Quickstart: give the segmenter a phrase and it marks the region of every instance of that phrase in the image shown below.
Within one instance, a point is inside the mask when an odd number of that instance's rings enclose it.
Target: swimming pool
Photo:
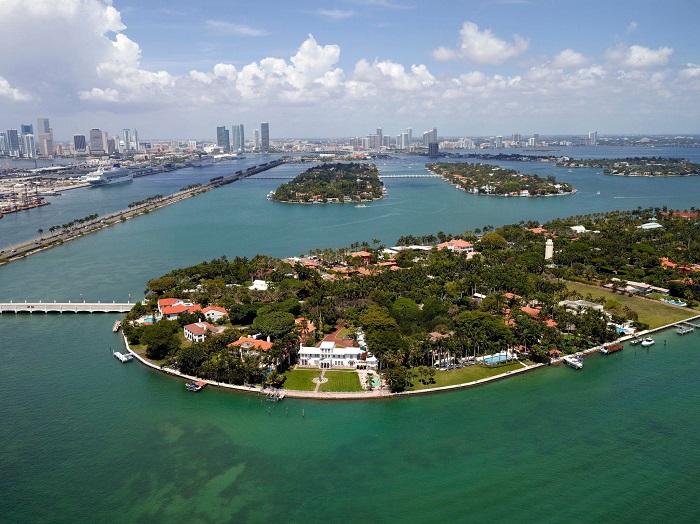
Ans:
[[[491,355],[483,357],[483,362],[487,364],[492,364],[504,362],[508,360],[508,359],[507,355],[501,354],[497,354],[495,355]]]
[[[371,383],[372,387],[379,387],[380,383],[380,381],[378,377],[373,375],[371,378]]]

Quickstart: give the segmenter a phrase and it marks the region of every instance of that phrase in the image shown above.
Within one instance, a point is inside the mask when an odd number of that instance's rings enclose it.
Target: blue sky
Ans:
[[[392,135],[411,126],[417,134],[436,125],[441,136],[532,134],[641,133],[700,133],[700,38],[695,26],[700,18],[700,3],[689,1],[605,1],[497,0],[413,2],[404,0],[270,1],[228,1],[36,0],[3,0],[0,35],[19,44],[20,53],[0,55],[0,128],[17,127],[42,115],[50,118],[57,137],[66,138],[96,126],[114,133],[124,127],[137,127],[141,137],[211,138],[217,125],[244,123],[249,130],[269,120],[272,137],[316,137],[363,136],[379,126]]]

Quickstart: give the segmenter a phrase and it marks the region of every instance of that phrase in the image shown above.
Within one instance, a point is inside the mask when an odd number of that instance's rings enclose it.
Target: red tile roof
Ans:
[[[262,351],[267,351],[273,347],[273,343],[262,340],[255,339],[247,337],[240,337],[238,340],[228,345],[228,347],[236,346],[241,347],[245,346],[244,349],[249,349],[253,347]]]

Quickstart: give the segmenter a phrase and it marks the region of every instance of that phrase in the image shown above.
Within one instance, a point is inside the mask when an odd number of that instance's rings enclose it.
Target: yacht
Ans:
[[[95,171],[88,174],[85,179],[88,182],[93,186],[98,186],[115,184],[125,182],[133,181],[133,173],[128,168],[122,167],[118,164],[116,164],[111,168],[106,170],[101,167]]]
[[[655,342],[652,338],[648,337],[642,340],[641,345],[647,347],[653,345]]]

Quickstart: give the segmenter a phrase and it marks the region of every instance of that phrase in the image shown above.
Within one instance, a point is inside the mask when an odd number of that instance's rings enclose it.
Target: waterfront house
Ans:
[[[353,252],[349,254],[349,256],[354,257],[360,257],[362,260],[362,264],[365,265],[369,264],[371,261],[371,253],[370,253],[366,251],[360,251],[356,252]]]
[[[187,302],[177,298],[168,298],[158,300],[158,309],[161,316],[165,319],[173,319],[178,318],[180,314],[187,313],[195,313],[203,311],[200,305],[189,302]]]
[[[184,336],[189,340],[195,342],[203,342],[209,334],[218,334],[225,330],[225,328],[213,326],[207,322],[198,322],[184,326]]]
[[[441,250],[446,249],[453,252],[461,254],[466,254],[470,259],[474,252],[474,246],[472,243],[459,239],[453,239],[446,242],[441,243],[437,245],[437,249]]]
[[[234,342],[228,345],[229,348],[234,348],[238,349],[241,357],[249,356],[247,355],[256,356],[269,351],[274,344],[268,340],[262,340],[243,336]]]
[[[604,307],[603,305],[594,302],[583,300],[563,300],[558,303],[559,306],[563,306],[568,310],[579,314],[582,310],[589,309],[593,309],[599,311],[603,311]]]
[[[317,347],[305,347],[300,344],[298,356],[300,366],[317,368],[322,369],[377,369],[378,360],[364,349],[356,347],[339,347],[332,341],[324,341]]]
[[[227,311],[225,308],[218,306],[208,306],[201,311],[209,321],[215,322],[219,321],[224,318],[228,318],[229,316]]]

